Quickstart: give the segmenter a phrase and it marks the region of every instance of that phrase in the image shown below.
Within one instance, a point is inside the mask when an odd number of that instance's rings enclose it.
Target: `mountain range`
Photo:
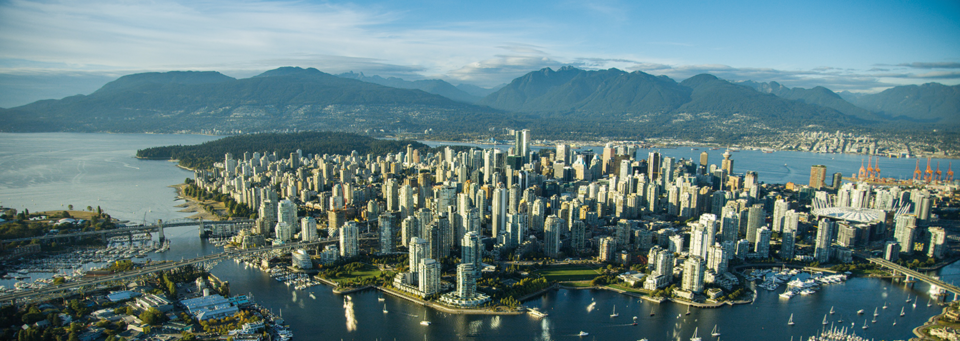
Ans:
[[[546,136],[578,138],[667,136],[730,140],[749,135],[777,133],[787,129],[811,128],[831,130],[847,128],[867,129],[878,127],[902,129],[933,126],[953,128],[960,125],[960,87],[933,83],[916,86],[900,86],[872,95],[837,94],[827,88],[789,88],[775,82],[730,82],[705,73],[679,82],[668,77],[614,69],[591,71],[568,67],[533,71],[494,91],[464,84],[456,86],[441,80],[411,81],[352,73],[331,75],[312,68],[284,67],[239,80],[216,72],[185,72],[145,73],[123,76],[88,95],[78,95],[56,100],[45,100],[10,109],[0,109],[0,131],[94,131],[131,132],[311,130],[362,131],[421,131],[432,129],[438,133],[475,134],[497,127],[536,129]]]
[[[467,84],[462,84],[455,86],[443,80],[435,79],[408,81],[395,77],[383,78],[377,75],[371,76],[366,76],[362,73],[347,72],[337,75],[338,77],[358,80],[391,87],[405,89],[416,89],[446,97],[455,100],[468,103],[476,103],[484,97],[497,90],[499,88],[489,89]]]

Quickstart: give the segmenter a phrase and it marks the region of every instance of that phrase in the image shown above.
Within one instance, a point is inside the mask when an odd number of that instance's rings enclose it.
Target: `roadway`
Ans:
[[[52,239],[58,239],[78,237],[83,237],[95,235],[116,234],[120,234],[138,232],[152,232],[158,229],[160,225],[138,225],[136,226],[114,229],[58,234],[50,234],[41,236],[0,240],[0,243],[8,243],[24,241],[30,241],[35,239],[40,241]],[[255,220],[229,220],[225,221],[203,221],[204,225],[246,224],[253,223]],[[201,221],[190,221],[186,222],[179,222],[167,224],[163,224],[163,228],[184,226],[199,225]]]
[[[930,284],[935,285],[946,291],[953,293],[955,296],[960,294],[960,288],[951,284],[945,282],[914,270],[907,268],[881,258],[874,258],[866,258],[868,261],[901,273],[905,275]]]

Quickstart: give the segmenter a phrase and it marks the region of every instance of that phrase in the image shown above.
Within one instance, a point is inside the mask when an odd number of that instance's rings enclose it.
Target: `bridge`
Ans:
[[[57,234],[51,234],[40,236],[0,240],[0,243],[8,243],[26,241],[38,240],[42,242],[48,240],[81,238],[91,236],[99,236],[105,240],[107,236],[124,235],[131,235],[135,233],[144,233],[159,232],[161,241],[164,238],[163,233],[163,229],[168,227],[191,226],[201,226],[201,234],[210,227],[212,229],[216,229],[220,227],[235,226],[248,227],[253,224],[254,220],[247,220],[204,221],[202,220],[180,220],[172,222],[158,222],[158,224],[146,225],[137,225],[114,229]]]
[[[51,285],[44,288],[24,291],[4,295],[0,295],[0,305],[9,304],[23,304],[35,301],[41,301],[73,294],[70,291],[78,291],[95,290],[98,285],[113,282],[130,282],[139,277],[162,271],[166,271],[189,265],[219,261],[229,257],[255,253],[290,250],[340,242],[337,238],[328,238],[318,241],[293,243],[238,250],[232,250],[203,256],[191,259],[150,265],[142,268],[125,272],[71,282],[55,286]],[[359,241],[377,240],[377,238],[360,238]]]
[[[911,269],[899,265],[881,258],[863,257],[870,262],[889,269],[893,271],[895,275],[898,273],[902,273],[909,282],[913,278],[938,287],[947,292],[953,293],[955,301],[960,293],[960,288],[951,284],[947,283],[935,278]]]

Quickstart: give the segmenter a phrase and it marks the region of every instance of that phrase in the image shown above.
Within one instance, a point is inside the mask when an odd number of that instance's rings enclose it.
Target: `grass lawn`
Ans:
[[[333,277],[327,278],[334,281],[351,280],[356,278],[369,277],[374,277],[379,276],[381,272],[376,266],[368,264],[364,264],[366,265],[361,269],[339,277]]]
[[[562,284],[562,285],[570,287],[591,287],[590,281],[577,281],[575,282],[566,282]]]
[[[562,266],[546,267],[537,272],[549,281],[578,281],[591,280],[600,275],[600,268],[595,268],[584,265],[566,265]]]
[[[649,291],[639,289],[630,287],[622,284],[613,284],[611,285],[607,285],[610,287],[625,291],[638,293],[643,294],[649,294]]]

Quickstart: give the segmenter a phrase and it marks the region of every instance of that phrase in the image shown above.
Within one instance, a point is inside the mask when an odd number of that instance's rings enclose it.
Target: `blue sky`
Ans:
[[[835,91],[875,92],[895,85],[937,82],[952,85],[960,83],[960,1],[564,1],[477,1],[458,3],[447,1],[242,1],[226,0],[172,1],[48,0],[42,1],[0,0],[0,106],[8,107],[46,98],[88,93],[118,76],[137,72],[181,70],[215,70],[234,77],[248,77],[279,66],[314,67],[331,74],[352,71],[408,79],[440,78],[455,84],[464,83],[492,87],[539,68],[571,65],[588,69],[616,68],[669,76],[678,81],[700,73],[710,73],[729,80],[777,81],[791,87],[825,86]]]

